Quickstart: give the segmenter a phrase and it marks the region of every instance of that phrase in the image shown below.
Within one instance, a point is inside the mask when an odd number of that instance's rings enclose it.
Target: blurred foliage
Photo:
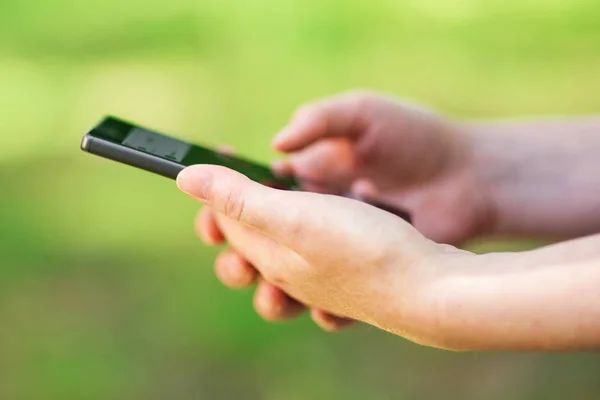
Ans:
[[[472,0],[342,1],[326,0],[284,1],[149,0],[141,1],[3,0],[0,4],[0,350],[0,399],[175,399],[210,398],[279,399],[387,399],[392,398],[529,399],[598,398],[600,358],[595,354],[563,355],[454,354],[422,348],[365,326],[333,337],[320,332],[305,319],[281,326],[263,323],[251,310],[251,293],[231,293],[218,285],[211,268],[215,252],[200,245],[191,232],[197,205],[181,195],[170,181],[78,152],[79,138],[105,114],[113,114],[205,144],[228,143],[265,162],[273,157],[267,143],[296,107],[307,100],[358,87],[391,92],[420,101],[457,117],[494,118],[541,114],[586,114],[600,110],[600,4],[595,0]],[[479,250],[528,247],[522,243],[486,243]]]

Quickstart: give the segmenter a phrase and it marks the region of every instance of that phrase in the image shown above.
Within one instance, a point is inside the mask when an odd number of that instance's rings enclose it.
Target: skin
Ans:
[[[354,92],[303,106],[274,141],[274,148],[291,156],[273,167],[278,173],[298,176],[310,192],[288,192],[264,187],[233,171],[214,166],[192,166],[178,176],[178,187],[205,205],[196,223],[199,234],[207,244],[230,244],[216,261],[216,273],[224,284],[235,289],[256,285],[255,308],[266,320],[279,321],[299,316],[308,306],[314,321],[327,331],[339,330],[359,320],[425,345],[454,350],[576,350],[600,348],[600,234],[600,197],[595,189],[600,186],[600,119],[531,122],[459,123],[390,97]],[[573,240],[528,252],[475,255],[455,247],[473,238],[494,235],[540,236]],[[334,195],[349,190],[411,211],[414,227],[388,213],[358,201]]]

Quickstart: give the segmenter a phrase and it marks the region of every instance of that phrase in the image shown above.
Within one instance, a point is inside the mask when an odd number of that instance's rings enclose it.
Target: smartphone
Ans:
[[[180,172],[188,166],[199,164],[208,164],[224,166],[242,173],[251,179],[262,184],[280,189],[293,190],[301,190],[301,184],[293,177],[280,177],[275,175],[269,167],[246,159],[242,157],[229,155],[198,145],[179,140],[109,115],[84,136],[80,146],[82,150],[96,155],[158,174],[174,180]],[[410,222],[410,215],[405,211],[379,203],[361,199],[366,202],[392,213]]]

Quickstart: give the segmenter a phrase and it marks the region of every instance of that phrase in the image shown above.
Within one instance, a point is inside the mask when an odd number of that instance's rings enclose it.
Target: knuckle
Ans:
[[[373,101],[377,97],[374,93],[367,90],[362,90],[358,89],[360,90],[354,90],[347,92],[346,96],[352,101],[356,104],[360,104],[369,103]]]
[[[280,287],[285,287],[287,286],[289,282],[280,274],[272,272],[273,271],[263,272],[263,277],[266,281],[275,286]]]
[[[307,119],[311,117],[316,114],[317,114],[319,107],[316,103],[309,103],[299,107],[294,113],[293,121],[297,121]]]
[[[236,189],[231,189],[226,195],[224,201],[223,208],[224,214],[236,221],[240,221],[243,219],[245,210],[245,199],[240,190]]]
[[[205,220],[205,210],[203,209],[198,213],[196,218],[194,222],[194,226],[196,234],[200,237],[202,237],[204,232]]]
[[[378,97],[374,94],[370,92],[366,91],[357,91],[351,97],[353,105],[356,111],[360,113],[366,113],[370,111],[374,106],[377,101]]]

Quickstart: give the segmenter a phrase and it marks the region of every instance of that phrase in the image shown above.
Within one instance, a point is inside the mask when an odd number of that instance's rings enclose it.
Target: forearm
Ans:
[[[479,255],[454,255],[443,267],[447,269],[430,289],[439,300],[436,305],[436,329],[441,346],[458,350],[498,350],[555,351],[600,349],[600,235],[558,244],[528,252]]]
[[[489,200],[491,220],[489,233],[499,235],[541,236],[570,238],[600,232],[600,118],[591,118],[583,120],[562,120],[534,122],[478,123],[468,125],[474,158],[474,169]]]

